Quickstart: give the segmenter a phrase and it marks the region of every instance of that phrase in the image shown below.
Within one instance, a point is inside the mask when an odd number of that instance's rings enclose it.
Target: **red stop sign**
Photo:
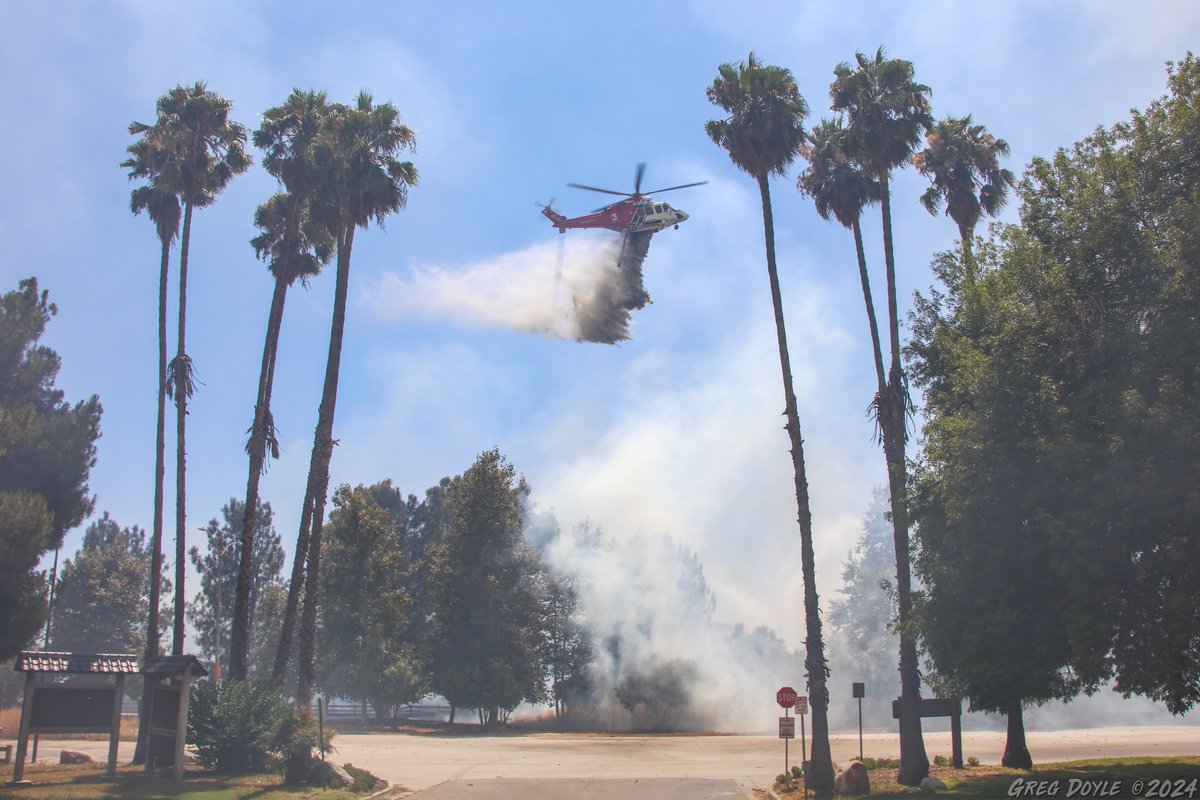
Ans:
[[[796,690],[789,686],[784,686],[778,690],[776,697],[777,703],[784,708],[790,708],[794,706],[797,696]]]

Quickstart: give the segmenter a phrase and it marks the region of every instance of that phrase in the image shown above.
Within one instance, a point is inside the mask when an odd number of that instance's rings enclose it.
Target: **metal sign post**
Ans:
[[[863,759],[863,737],[862,714],[862,700],[865,695],[865,683],[861,682],[852,682],[852,696],[858,700],[859,732],[860,753],[859,757],[860,763]]]
[[[808,793],[807,786],[808,768],[806,750],[805,723],[805,719],[808,709],[808,697],[797,697],[795,703],[795,710],[801,721],[802,761],[802,771],[804,783],[804,794],[807,799]]]
[[[785,710],[785,717],[779,718],[779,737],[785,740],[785,767],[784,772],[785,780],[790,771],[788,749],[789,739],[794,738],[794,719],[788,715],[788,709],[797,703],[797,696],[795,690],[789,686],[784,686],[779,689],[776,696],[777,703]]]

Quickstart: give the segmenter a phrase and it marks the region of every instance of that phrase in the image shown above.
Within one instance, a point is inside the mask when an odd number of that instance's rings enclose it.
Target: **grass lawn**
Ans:
[[[182,784],[176,784],[169,776],[147,776],[141,767],[118,767],[118,777],[106,778],[104,764],[69,766],[40,764],[25,766],[24,778],[33,782],[32,786],[10,787],[4,784],[12,780],[12,765],[0,767],[0,798],[16,800],[100,799],[131,798],[143,799],[180,798],[187,800],[297,800],[301,798],[318,797],[322,800],[356,800],[360,795],[342,790],[323,790],[319,787],[286,787],[277,773],[251,775],[219,775],[198,770],[187,771]]]
[[[945,767],[931,767],[931,774],[945,782],[948,789],[937,792],[937,796],[1004,799],[1012,797],[1067,798],[1190,798],[1200,800],[1200,757],[1147,758],[1104,759],[1042,764],[1030,771],[1009,769],[987,765],[959,770]],[[875,800],[929,796],[918,788],[901,786],[896,780],[897,771],[894,767],[870,770],[871,793],[869,797]],[[802,792],[782,793],[777,786],[775,790],[781,798],[801,798]]]

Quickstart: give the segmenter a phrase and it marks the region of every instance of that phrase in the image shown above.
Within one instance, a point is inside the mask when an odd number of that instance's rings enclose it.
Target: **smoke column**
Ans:
[[[632,313],[651,301],[643,285],[642,268],[652,234],[644,232],[621,237],[583,233],[552,243],[545,243],[459,268],[416,266],[408,278],[390,272],[367,290],[367,301],[380,316],[399,321],[447,319],[463,325],[508,328],[555,338],[610,344],[629,339]]]

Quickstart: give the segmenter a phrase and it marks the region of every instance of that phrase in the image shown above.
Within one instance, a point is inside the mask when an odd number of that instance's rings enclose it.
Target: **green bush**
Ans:
[[[800,780],[803,776],[803,771],[801,767],[797,765],[793,765],[791,768],[791,777],[795,780]]]
[[[307,708],[289,708],[280,721],[270,742],[270,752],[277,758],[286,784],[296,784],[307,780],[321,761],[320,733],[316,719]],[[326,728],[324,742],[326,754],[332,750],[330,743],[336,732]]]
[[[266,683],[201,681],[191,690],[187,742],[195,746],[199,762],[207,768],[225,772],[251,772],[265,770],[276,747],[277,733],[283,720],[291,712],[280,691]]]
[[[204,767],[223,772],[257,772],[274,765],[279,768],[288,784],[307,780],[320,760],[320,738],[317,723],[310,710],[293,707],[284,699],[280,690],[265,682],[221,682],[204,681],[195,685],[191,694],[187,742],[195,746],[199,760]],[[329,743],[336,733],[328,728],[325,732],[325,752],[332,750]]]
[[[897,758],[880,758],[864,757],[861,762],[869,770],[884,768],[899,768],[901,761]]]
[[[935,766],[942,767],[947,767],[951,766],[951,760],[949,757],[941,755],[936,755],[934,758],[934,762]]]
[[[979,758],[973,756],[967,758],[966,762],[968,766],[973,767],[979,766],[981,762],[980,762]]]

